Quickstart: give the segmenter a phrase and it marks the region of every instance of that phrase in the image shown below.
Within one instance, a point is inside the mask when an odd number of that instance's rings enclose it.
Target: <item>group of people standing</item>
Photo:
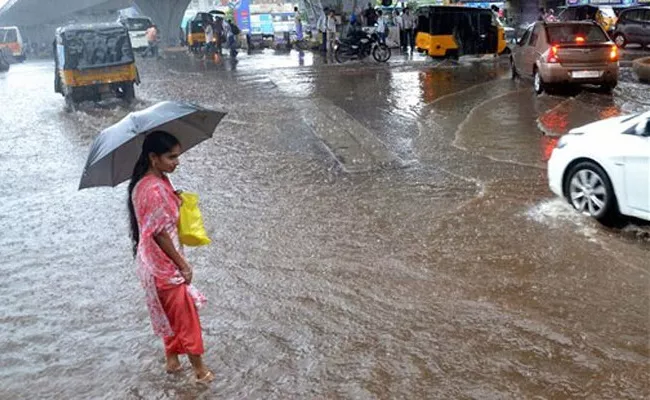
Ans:
[[[239,28],[231,20],[217,19],[214,23],[206,22],[204,27],[206,48],[206,53],[210,54],[214,52],[221,54],[222,52],[224,37],[227,50],[229,49],[231,58],[235,58],[238,55],[236,37],[240,32]]]
[[[545,10],[544,8],[540,8],[539,10],[538,21],[552,22],[556,22],[560,20],[555,16],[555,13],[553,9]]]
[[[351,14],[349,22],[351,30],[356,30],[364,26],[371,27],[375,27],[382,43],[385,43],[389,31],[388,26],[388,22],[382,11],[374,8],[372,3],[368,3],[368,7],[364,10],[359,9]],[[402,12],[395,10],[392,15],[394,24],[399,30],[399,40],[400,48],[405,52],[410,48],[411,53],[415,48],[415,33],[417,25],[416,18],[407,6]],[[322,39],[322,46],[321,51],[329,53],[333,51],[336,40],[339,21],[336,16],[334,10],[325,7],[317,22],[317,28],[321,35]],[[299,16],[297,8],[295,9],[296,21],[296,31],[301,41],[302,31],[302,24],[299,20]]]
[[[325,7],[317,22],[317,28],[321,34],[322,40],[322,51],[326,52],[329,54],[333,54],[337,37],[337,30],[338,22],[334,10]]]
[[[417,21],[415,17],[407,6],[401,14],[398,10],[394,11],[393,15],[395,23],[399,30],[400,38],[400,47],[404,53],[407,51],[408,46],[413,53],[415,46],[415,33],[417,26]]]

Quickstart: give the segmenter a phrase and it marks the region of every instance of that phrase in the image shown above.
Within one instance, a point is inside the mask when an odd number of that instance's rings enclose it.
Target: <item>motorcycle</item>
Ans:
[[[378,62],[386,62],[390,59],[391,53],[390,48],[381,42],[377,33],[368,33],[361,31],[356,31],[351,33],[350,37],[337,42],[334,55],[337,62],[341,63],[355,59],[361,60],[372,54],[373,58]]]

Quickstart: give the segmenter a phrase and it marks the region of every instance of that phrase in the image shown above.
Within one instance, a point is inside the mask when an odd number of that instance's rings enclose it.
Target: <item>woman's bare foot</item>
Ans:
[[[201,355],[194,355],[188,354],[188,357],[193,368],[198,383],[209,383],[215,379],[214,373],[207,368],[203,362]]]
[[[207,372],[203,375],[199,375],[197,374],[196,382],[202,384],[207,384],[215,380],[215,376],[213,372],[209,370],[207,370]]]
[[[171,374],[172,373],[182,372],[183,368],[180,362],[179,358],[177,354],[171,354],[166,356],[166,372]]]

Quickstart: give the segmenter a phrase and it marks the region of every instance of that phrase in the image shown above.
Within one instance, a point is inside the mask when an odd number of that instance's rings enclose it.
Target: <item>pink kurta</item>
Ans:
[[[168,179],[147,174],[137,183],[133,191],[132,199],[139,227],[140,238],[137,251],[137,273],[145,292],[146,298],[154,333],[165,338],[166,349],[168,353],[181,353],[201,354],[203,350],[198,313],[196,307],[206,300],[195,288],[188,285],[176,265],[158,245],[153,237],[164,231],[170,236],[177,251],[183,255],[177,229],[180,201]]]

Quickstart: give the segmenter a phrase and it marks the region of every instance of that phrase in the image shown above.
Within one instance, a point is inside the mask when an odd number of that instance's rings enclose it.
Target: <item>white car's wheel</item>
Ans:
[[[586,215],[593,217],[602,222],[610,221],[617,213],[616,199],[611,182],[604,170],[598,165],[592,162],[586,161],[576,165],[570,170],[564,183],[565,187],[565,193],[572,206],[578,211]]]

